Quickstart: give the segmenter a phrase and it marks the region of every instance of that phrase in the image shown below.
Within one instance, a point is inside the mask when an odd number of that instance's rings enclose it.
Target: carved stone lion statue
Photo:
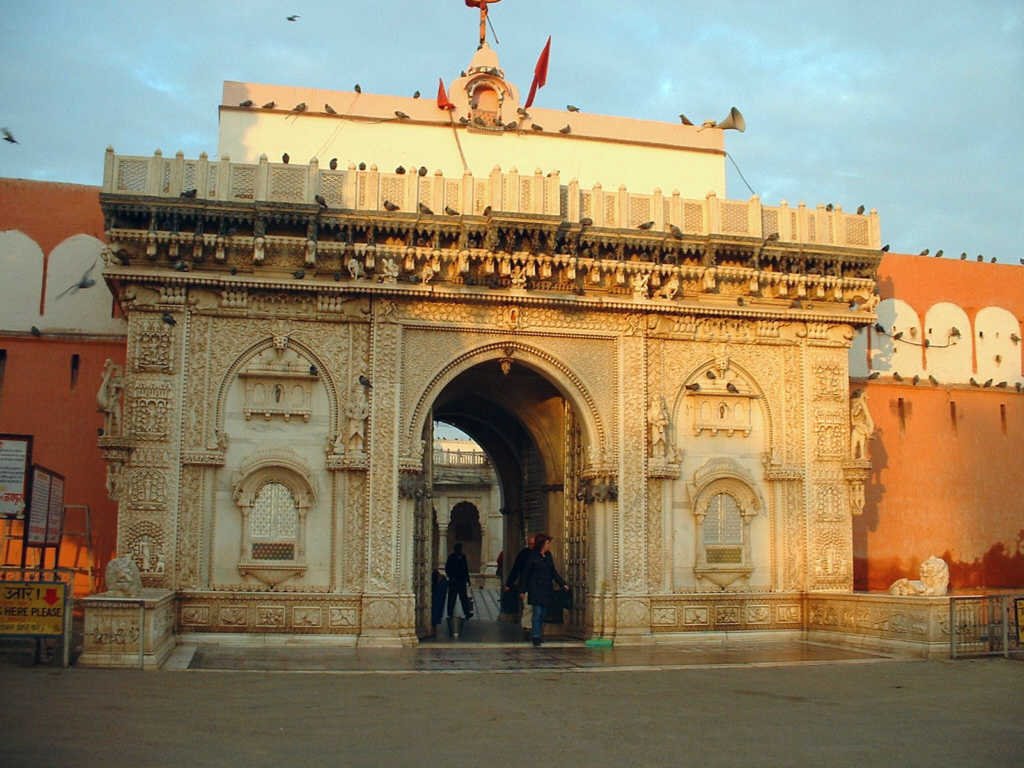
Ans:
[[[120,556],[111,560],[106,566],[105,575],[108,595],[124,597],[139,597],[142,593],[142,587],[140,571],[132,558],[128,556]]]
[[[935,556],[930,556],[922,564],[920,568],[920,580],[902,578],[893,583],[889,590],[890,594],[904,596],[908,595],[919,596],[941,596],[947,594],[949,581],[949,571],[947,563],[942,559]]]

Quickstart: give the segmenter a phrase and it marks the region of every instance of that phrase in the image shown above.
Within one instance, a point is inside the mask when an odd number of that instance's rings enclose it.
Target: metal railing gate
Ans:
[[[1022,639],[1024,616],[1024,594],[1000,594],[996,595],[951,596],[949,604],[950,654],[951,658],[1001,655],[1007,657],[1012,653],[1024,650]]]

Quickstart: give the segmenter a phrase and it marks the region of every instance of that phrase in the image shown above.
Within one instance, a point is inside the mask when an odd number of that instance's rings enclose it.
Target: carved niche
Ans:
[[[173,341],[171,328],[159,317],[151,317],[140,322],[134,336],[133,353],[133,363],[135,371],[142,372],[162,372],[169,373],[173,371]]]
[[[318,371],[309,361],[285,345],[280,346],[276,345],[255,357],[237,374],[243,385],[244,396],[243,413],[246,419],[261,418],[267,421],[278,418],[289,421],[295,418],[308,422],[312,415],[313,386],[319,381]]]

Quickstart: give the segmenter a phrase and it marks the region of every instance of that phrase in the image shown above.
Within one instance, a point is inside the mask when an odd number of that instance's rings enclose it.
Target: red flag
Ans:
[[[549,36],[547,42],[538,59],[535,69],[534,76],[526,103],[524,108],[529,108],[533,103],[537,90],[545,85],[547,76],[550,53],[551,37]]]
[[[451,111],[457,107],[448,98],[442,78],[439,78],[439,84],[437,96],[437,105],[438,109]]]

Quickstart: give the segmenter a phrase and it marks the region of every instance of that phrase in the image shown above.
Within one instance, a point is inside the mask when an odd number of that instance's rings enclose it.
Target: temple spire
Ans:
[[[500,2],[502,0],[465,0],[466,7],[474,7],[479,9],[480,15],[479,43],[478,48],[482,48],[486,43],[486,31],[488,19],[489,4]]]

